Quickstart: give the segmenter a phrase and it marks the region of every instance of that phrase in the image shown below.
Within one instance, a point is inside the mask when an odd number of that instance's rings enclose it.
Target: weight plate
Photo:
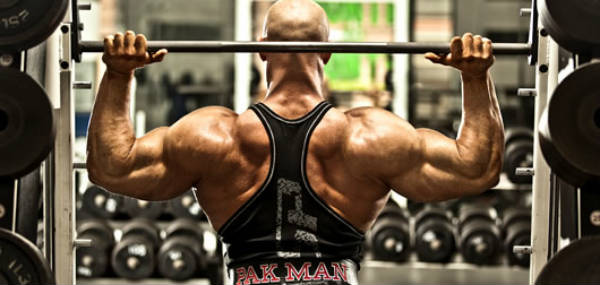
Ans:
[[[369,234],[369,245],[373,252],[374,259],[379,260],[401,262],[407,260],[410,252],[410,243],[409,224],[404,220],[399,220],[388,217],[383,219],[379,219]]]
[[[0,228],[0,284],[55,284],[53,275],[46,261],[39,250],[33,244],[22,237],[6,230]]]
[[[180,218],[190,218],[196,220],[201,220],[204,214],[199,204],[196,199],[195,192],[193,191],[189,191],[179,197],[169,201],[169,205],[171,212],[175,217]]]
[[[531,226],[530,222],[524,222],[522,221],[511,224],[509,228],[506,229],[505,249],[508,256],[509,262],[512,265],[518,265],[525,268],[528,268],[530,264],[530,259],[529,254],[518,253],[514,253],[513,250],[514,246],[531,246]]]
[[[124,207],[126,213],[132,218],[141,217],[153,220],[158,218],[163,213],[164,207],[164,203],[160,202],[155,202],[140,200],[132,198],[125,198],[123,207]]]
[[[575,241],[570,244],[558,252],[545,266],[537,277],[535,284],[600,284],[600,237],[594,236],[588,236]]]
[[[522,127],[514,127],[506,129],[505,136],[505,145],[507,146],[516,140],[529,140],[533,141],[534,137],[533,131],[531,129]]]
[[[148,239],[156,248],[160,240],[159,234],[158,230],[150,220],[141,218],[137,218],[124,225],[122,229],[123,238],[129,235],[141,235]]]
[[[154,273],[155,265],[155,249],[153,244],[148,239],[141,236],[134,235],[125,238],[118,243],[113,250],[111,260],[112,268],[117,275],[121,277],[133,280],[137,280],[150,277]]]
[[[600,177],[600,164],[597,160],[600,156],[600,85],[598,85],[598,74],[600,74],[600,63],[590,63],[582,66],[571,74],[557,87],[541,120],[539,130],[541,148],[546,160],[554,172],[565,181],[575,186],[581,186],[590,180]]]
[[[429,218],[420,222],[420,226],[416,229],[415,248],[419,260],[426,262],[434,262],[445,263],[449,262],[456,249],[454,234],[451,224],[446,220],[438,218]]]
[[[99,187],[94,185],[86,189],[82,197],[82,205],[81,210],[90,214],[95,218],[99,218],[108,219],[114,218],[118,213],[122,206],[123,202],[123,197],[114,195],[103,189]]]
[[[7,68],[0,68],[0,158],[0,177],[18,178],[35,170],[48,155],[54,144],[55,128],[53,123],[52,106],[44,90],[29,76],[16,70]]]
[[[185,235],[178,235],[167,239],[161,246],[158,255],[158,268],[161,275],[172,280],[181,281],[189,279],[195,276],[197,272],[206,270],[207,262],[202,247],[202,242],[193,236]]]
[[[600,21],[600,2],[596,0],[584,0],[570,1],[545,0],[539,1],[541,18],[544,27],[548,32],[560,45],[573,52],[586,54],[587,53],[600,51]]]
[[[494,264],[497,260],[498,255],[501,247],[500,234],[501,236],[500,230],[492,223],[483,219],[475,219],[464,225],[460,237],[460,250],[465,261],[469,263],[480,265],[489,264]]]
[[[68,6],[69,0],[47,0],[43,1],[37,0],[9,0],[7,1],[0,1],[0,50],[24,50],[37,45],[49,37],[56,29],[65,16]]]
[[[504,170],[508,177],[510,181],[516,184],[528,184],[532,183],[532,176],[521,176],[516,174],[516,168],[529,168],[533,167],[533,139],[529,140],[520,140],[514,141],[507,146],[505,153],[504,166]]]

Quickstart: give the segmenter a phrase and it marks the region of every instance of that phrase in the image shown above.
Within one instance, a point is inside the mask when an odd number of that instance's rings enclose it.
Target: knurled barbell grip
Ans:
[[[441,43],[392,42],[284,42],[242,42],[220,41],[148,41],[148,50],[152,52],[165,48],[170,52],[179,53],[223,53],[266,52],[291,53],[317,53],[321,52],[342,53],[382,53],[415,54],[431,52],[440,54],[449,53],[450,49],[449,44]],[[531,54],[531,45],[526,43],[495,43],[493,47],[495,55],[527,55]],[[79,45],[81,53],[103,52],[104,48],[103,42],[97,41],[81,41]]]

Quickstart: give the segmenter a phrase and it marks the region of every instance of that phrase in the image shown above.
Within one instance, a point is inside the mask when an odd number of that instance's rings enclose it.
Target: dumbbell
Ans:
[[[171,213],[177,218],[188,218],[196,220],[201,220],[203,216],[203,211],[196,199],[195,192],[191,190],[176,198],[168,202]]]
[[[115,217],[118,213],[119,209],[121,209],[123,202],[123,198],[120,196],[112,194],[103,189],[99,187],[94,185],[86,189],[82,196],[82,205],[81,210],[86,213],[87,213],[92,217],[106,219],[111,219]]]
[[[470,205],[462,205],[459,211],[459,238],[460,250],[464,260],[466,262],[478,265],[493,264],[497,262],[501,247],[501,233],[499,228],[496,223],[497,213],[493,208]]]
[[[92,247],[81,247],[76,250],[76,272],[78,276],[90,278],[104,277],[109,267],[110,260],[109,259],[111,251],[115,243],[113,229],[105,222],[101,220],[84,220],[79,223],[77,227],[77,235],[78,239],[87,239],[92,241]]]
[[[506,252],[508,256],[509,264],[514,265],[518,265],[522,267],[528,268],[530,264],[530,258],[529,254],[515,253],[513,251],[514,246],[527,246],[531,245],[531,211],[523,208],[509,208],[503,211],[503,221],[505,236],[504,243]]]
[[[203,248],[204,232],[200,226],[196,221],[188,219],[177,219],[166,230],[167,237],[160,247],[158,254],[158,270],[162,276],[175,281],[183,281],[195,277],[200,272],[206,271],[207,265],[206,253]]]
[[[124,211],[132,218],[146,218],[152,220],[154,220],[161,216],[164,210],[165,206],[164,202],[155,202],[142,200],[131,198],[125,198],[123,203],[123,207]]]
[[[415,218],[415,248],[419,261],[444,263],[449,262],[453,255],[456,249],[455,235],[453,229],[450,213],[442,209],[433,207],[427,207],[419,212]]]
[[[133,280],[137,280],[150,277],[154,273],[156,265],[156,250],[160,241],[158,229],[149,220],[138,218],[126,224],[122,229],[122,238],[113,249],[111,261],[114,272],[120,277]]]
[[[410,253],[410,241],[409,222],[404,212],[398,206],[386,206],[379,216],[368,235],[367,239],[375,260],[402,262],[407,260]]]
[[[504,165],[504,171],[507,175],[510,181],[516,184],[525,184],[532,183],[532,176],[519,176],[515,173],[517,168],[529,168],[533,166],[533,133],[531,130],[524,128],[512,128],[507,130],[506,135]]]

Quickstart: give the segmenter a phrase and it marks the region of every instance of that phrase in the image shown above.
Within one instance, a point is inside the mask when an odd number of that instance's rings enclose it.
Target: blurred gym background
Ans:
[[[433,205],[417,204],[396,195],[367,238],[360,277],[361,284],[401,283],[420,284],[511,284],[528,282],[529,257],[512,253],[512,245],[529,243],[531,195],[531,178],[514,176],[514,168],[532,165],[532,134],[534,103],[532,97],[517,97],[517,88],[535,86],[535,74],[524,56],[498,57],[492,71],[506,127],[513,135],[507,143],[507,167],[499,185],[480,196]],[[104,266],[94,267],[83,249],[78,251],[77,268],[78,282],[92,284],[118,284],[139,280],[145,284],[164,283],[167,278],[180,281],[221,284],[223,275],[218,242],[191,193],[166,203],[148,203],[108,194],[88,181],[84,171],[76,173],[80,234],[103,231],[114,237],[100,251],[111,252],[143,240],[146,249],[157,251],[156,256],[133,259],[136,255],[125,251],[119,262],[105,260]],[[530,0],[413,0],[343,1],[318,1],[327,12],[331,23],[331,41],[389,42],[394,41],[447,42],[454,36],[469,32],[486,36],[497,42],[527,42],[530,17],[520,17],[519,10],[532,5]],[[364,106],[376,106],[396,113],[416,126],[435,129],[450,137],[456,137],[461,117],[461,83],[458,71],[430,63],[422,55],[334,54],[326,69],[326,98],[342,110]],[[264,97],[266,92],[264,65],[256,55],[232,54],[170,54],[164,62],[137,71],[132,112],[137,134],[141,135],[157,127],[171,124],[195,109],[211,105],[221,105],[240,111]],[[217,41],[254,40],[261,34],[263,17],[273,1],[209,0],[92,0],[92,11],[80,11],[84,25],[83,40],[100,40],[106,35],[129,30],[144,34],[151,40],[213,40]],[[170,228],[178,218],[190,218],[201,225],[202,245],[193,253],[202,265],[198,271],[176,275],[178,241],[172,241],[178,232]],[[84,161],[86,130],[97,86],[92,90],[76,90],[76,154]],[[101,55],[85,53],[83,63],[78,66],[76,77],[99,83],[103,72]],[[149,218],[143,237],[131,235],[131,218]],[[96,223],[90,232],[89,220]]]

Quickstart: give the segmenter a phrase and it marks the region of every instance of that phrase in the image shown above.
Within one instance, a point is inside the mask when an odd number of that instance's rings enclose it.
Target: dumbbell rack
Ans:
[[[71,51],[71,35],[74,11],[78,7],[71,7],[57,33],[60,44],[50,45],[59,55],[59,94],[48,89],[50,98],[54,96],[56,128],[56,147],[44,164],[44,221],[45,253],[56,276],[56,284],[75,284],[75,266],[74,251],[76,247],[84,245],[84,241],[77,241],[75,234],[75,204],[73,151],[74,131],[73,88],[80,85],[74,81],[74,64]],[[548,246],[550,238],[550,230],[548,223],[550,216],[550,170],[541,153],[537,128],[542,112],[545,108],[549,98],[548,94],[556,87],[558,79],[558,45],[544,32],[540,22],[539,28],[536,32],[539,42],[536,69],[536,96],[534,156],[533,202],[531,260],[530,281],[532,282],[548,260]],[[49,64],[56,65],[49,58]],[[54,36],[50,41],[56,40]]]

